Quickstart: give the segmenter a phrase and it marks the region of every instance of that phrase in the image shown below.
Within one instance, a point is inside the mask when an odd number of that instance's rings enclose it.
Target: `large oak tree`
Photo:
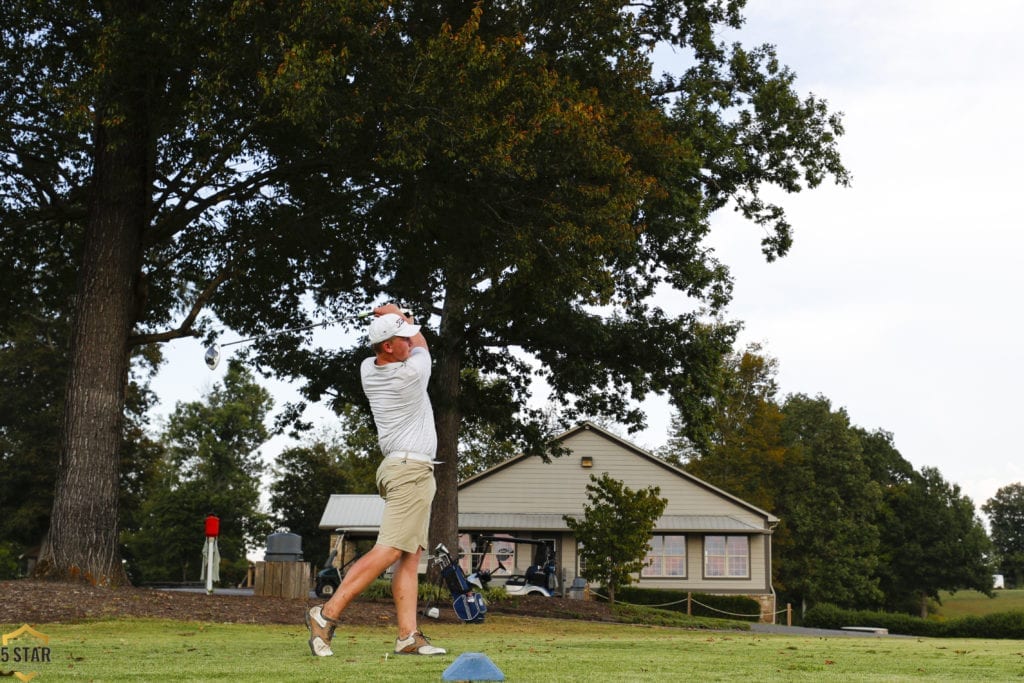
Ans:
[[[138,0],[51,3],[11,0],[0,8],[0,112],[10,124],[2,140],[4,231],[52,229],[82,242],[57,487],[41,573],[114,584],[125,581],[117,553],[118,446],[131,348],[204,331],[201,313],[208,308],[229,325],[248,334],[310,321],[310,311],[347,315],[383,298],[402,301],[426,317],[436,360],[432,388],[442,460],[432,538],[454,543],[459,432],[465,415],[495,426],[496,440],[518,440],[528,452],[546,452],[551,423],[527,405],[533,374],[542,374],[569,421],[579,414],[608,417],[635,427],[644,419],[631,400],[666,391],[683,411],[699,414],[708,371],[728,348],[734,328],[700,325],[698,312],[670,317],[650,303],[667,286],[696,309],[718,310],[729,298],[729,274],[703,244],[711,213],[731,204],[765,229],[764,252],[769,259],[785,254],[792,237],[782,209],[761,199],[767,184],[793,193],[831,177],[847,181],[835,146],[842,125],[821,100],[796,94],[793,74],[778,64],[771,48],[724,45],[716,36],[721,28],[740,28],[742,3],[711,0],[624,2],[329,2],[300,4],[205,0],[185,4]],[[300,353],[299,338],[283,335],[258,346],[259,361],[283,376],[306,377],[308,396],[355,397],[355,351]],[[679,74],[652,76],[651,50],[667,43],[689,60]]]
[[[379,50],[366,52],[363,67],[331,83],[298,81],[287,109],[312,117],[303,154],[331,165],[325,172],[289,189],[301,215],[322,217],[349,231],[349,252],[360,256],[352,268],[329,267],[314,284],[314,302],[341,316],[368,301],[394,300],[410,306],[425,322],[435,364],[431,390],[439,439],[438,489],[432,523],[432,542],[455,543],[459,449],[466,427],[485,419],[495,440],[518,443],[523,452],[550,455],[552,432],[583,415],[639,427],[644,421],[635,401],[653,392],[667,393],[686,416],[703,416],[713,370],[732,342],[735,325],[705,325],[702,313],[716,313],[730,299],[730,274],[705,245],[710,215],[730,204],[764,227],[763,249],[769,260],[786,253],[792,237],[782,209],[761,199],[765,185],[794,192],[831,178],[847,181],[835,147],[841,124],[820,99],[796,95],[793,74],[778,64],[770,47],[748,49],[716,40],[721,29],[741,26],[740,3],[690,2],[591,3],[503,2],[390,2],[374,29]],[[365,348],[303,351],[276,345],[261,357],[283,374],[307,379],[307,396],[360,400],[355,367]],[[682,73],[652,76],[652,49],[666,43],[688,57]],[[561,420],[553,421],[529,401],[537,376],[549,387]],[[338,117],[329,104],[355,97],[368,105],[355,120]],[[670,316],[654,305],[654,295],[672,292],[691,313]],[[239,295],[233,304],[241,317],[258,318],[258,310]],[[322,74],[311,57],[296,74]],[[366,166],[355,168],[351,150],[365,151]]]
[[[39,575],[117,585],[126,579],[117,548],[120,447],[132,350],[204,330],[201,313],[224,282],[260,270],[264,281],[279,277],[270,305],[297,288],[287,286],[301,277],[302,269],[258,268],[259,259],[288,258],[282,243],[301,251],[301,242],[266,233],[252,216],[270,213],[278,203],[273,184],[289,172],[308,172],[302,161],[282,163],[269,159],[257,144],[256,131],[275,119],[273,102],[259,79],[285,61],[289,47],[276,39],[292,22],[287,8],[255,11],[248,3],[217,0],[183,3],[136,0],[55,3],[15,0],[0,4],[0,114],[6,124],[0,136],[0,247],[5,272],[24,276],[25,286],[15,290],[13,298],[29,299],[65,272],[47,265],[63,253],[78,272],[69,336],[58,341],[69,357],[53,506],[38,568]],[[271,311],[261,323],[277,324]]]

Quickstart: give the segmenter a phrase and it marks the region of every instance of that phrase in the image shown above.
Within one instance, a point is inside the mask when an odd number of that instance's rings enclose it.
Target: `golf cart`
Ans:
[[[357,546],[358,539],[353,539],[349,533],[342,529],[337,529],[338,538],[322,568],[316,575],[314,590],[317,596],[323,598],[329,598],[336,590],[350,565],[354,563],[363,553]],[[339,566],[335,565],[336,558],[341,558]],[[346,560],[346,548],[350,556]]]
[[[473,542],[473,555],[475,559],[471,574],[466,579],[483,590],[498,575],[507,577],[503,585],[509,595],[541,595],[550,598],[557,585],[555,555],[552,542],[542,540],[518,538],[506,536],[485,535],[476,537]],[[526,570],[525,574],[511,574],[504,564],[513,556],[513,551],[508,549],[508,544],[518,545],[522,544],[534,546],[533,562]],[[496,567],[492,569],[483,569],[489,555],[494,555]]]

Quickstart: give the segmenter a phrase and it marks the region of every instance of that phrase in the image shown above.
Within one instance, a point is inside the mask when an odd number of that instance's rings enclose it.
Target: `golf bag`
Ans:
[[[458,563],[453,560],[449,551],[443,544],[438,544],[434,551],[433,560],[434,566],[439,567],[442,580],[451,593],[453,600],[453,608],[456,614],[461,620],[471,623],[483,623],[487,609],[485,601],[482,595],[474,590]]]

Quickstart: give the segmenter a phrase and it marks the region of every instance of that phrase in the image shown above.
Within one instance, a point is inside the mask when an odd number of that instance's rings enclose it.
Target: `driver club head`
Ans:
[[[221,355],[219,347],[215,344],[206,349],[204,359],[209,369],[212,370],[216,369],[219,363]]]

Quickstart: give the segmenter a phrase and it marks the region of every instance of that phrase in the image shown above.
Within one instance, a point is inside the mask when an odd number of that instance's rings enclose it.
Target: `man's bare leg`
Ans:
[[[376,544],[369,552],[354,563],[346,573],[342,583],[322,608],[323,615],[331,619],[338,619],[348,604],[376,579],[390,566],[400,559],[405,553],[398,549]],[[414,565],[413,580],[417,578]],[[413,616],[415,619],[415,600],[413,606]]]
[[[396,610],[398,624],[399,638],[405,638],[410,634],[417,630],[417,621],[416,610],[418,603],[418,571],[422,548],[418,548],[415,553],[403,552],[392,578],[392,593]]]

